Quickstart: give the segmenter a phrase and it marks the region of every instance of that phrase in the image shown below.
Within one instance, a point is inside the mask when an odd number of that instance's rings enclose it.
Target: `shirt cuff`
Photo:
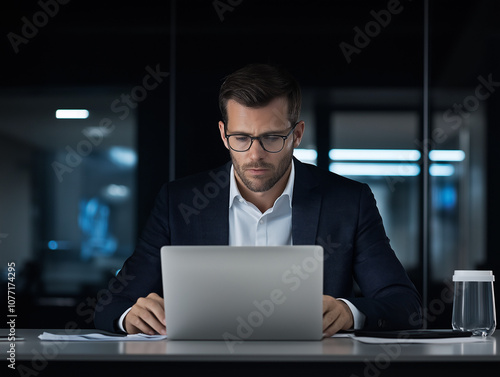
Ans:
[[[118,326],[120,330],[126,333],[126,331],[124,327],[124,319],[125,317],[129,312],[132,308],[133,307],[130,307],[122,314],[118,321]]]
[[[352,313],[353,317],[353,322],[354,322],[352,330],[359,330],[363,328],[366,316],[361,312],[349,301],[345,299],[339,298],[336,300],[340,300],[347,304]]]

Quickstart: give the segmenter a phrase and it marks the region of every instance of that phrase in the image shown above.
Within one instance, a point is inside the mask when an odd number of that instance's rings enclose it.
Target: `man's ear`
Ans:
[[[221,121],[219,121],[219,129],[221,138],[226,148],[229,149],[228,145],[227,144],[227,140],[225,136],[225,126],[223,122]]]
[[[297,124],[293,133],[294,141],[294,148],[296,148],[299,146],[303,136],[305,127],[305,122],[303,121],[299,121]]]

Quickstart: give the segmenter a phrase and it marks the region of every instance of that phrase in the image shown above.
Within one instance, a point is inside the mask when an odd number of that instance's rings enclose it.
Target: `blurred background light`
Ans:
[[[418,161],[421,155],[418,150],[402,149],[331,149],[329,152],[330,159],[339,161],[344,160],[356,160],[373,161],[371,160],[380,161]]]
[[[110,184],[106,186],[105,186],[102,191],[102,196],[109,201],[115,201],[113,202],[120,201],[126,199],[130,196],[130,190],[127,186],[123,185],[114,184]]]
[[[294,149],[294,156],[299,160],[303,162],[313,164],[315,165],[317,162],[317,151],[314,149]]]
[[[417,176],[420,172],[420,168],[418,164],[398,163],[339,163],[335,162],[330,164],[330,171],[331,171],[340,175],[359,176]]]
[[[465,158],[465,152],[461,150],[433,150],[429,152],[429,156],[430,160],[435,161],[463,161]]]
[[[431,164],[429,169],[431,177],[432,176],[451,176],[455,173],[455,169],[453,165],[449,164]]]
[[[89,111],[85,109],[58,109],[55,114],[57,119],[85,119],[89,117]]]
[[[111,161],[118,165],[125,167],[132,167],[136,165],[137,159],[137,155],[135,151],[129,148],[116,146],[109,149],[109,154]]]

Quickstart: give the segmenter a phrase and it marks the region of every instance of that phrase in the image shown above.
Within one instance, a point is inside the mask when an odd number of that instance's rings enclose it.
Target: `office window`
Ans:
[[[431,166],[431,207],[430,211],[431,221],[430,233],[431,239],[430,255],[431,277],[434,281],[444,281],[452,276],[455,269],[475,269],[486,262],[485,234],[485,179],[483,167],[485,163],[484,146],[485,113],[483,109],[478,109],[465,119],[458,117],[452,118],[455,122],[449,122],[450,112],[448,108],[434,112],[432,119],[433,140],[430,154]],[[456,98],[467,98],[468,91],[456,91],[445,96],[441,96],[441,101]]]
[[[419,266],[419,217],[420,199],[419,195],[420,155],[417,144],[419,127],[419,115],[417,111],[407,111],[395,110],[365,111],[361,108],[356,111],[333,111],[331,115],[330,149],[329,154],[331,162],[329,167],[331,171],[368,184],[372,190],[393,248],[406,269],[414,274]],[[393,94],[397,98],[397,91]]]
[[[36,95],[13,96],[3,97],[1,108],[0,144],[2,184],[1,195],[0,232],[6,235],[2,243],[2,260],[14,261],[16,265],[19,304],[24,315],[20,323],[28,323],[37,307],[71,308],[82,297],[91,296],[104,285],[131,253],[135,244],[136,178],[136,120],[133,111],[121,120],[110,106],[120,94],[119,90],[98,89],[95,93],[84,94],[80,91],[60,93],[56,90],[43,98]]]

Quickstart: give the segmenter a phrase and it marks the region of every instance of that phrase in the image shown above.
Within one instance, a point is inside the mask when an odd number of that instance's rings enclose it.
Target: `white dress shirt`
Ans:
[[[281,196],[276,199],[273,206],[263,213],[253,204],[245,200],[241,195],[238,189],[234,173],[234,166],[231,167],[230,180],[229,207],[229,245],[234,246],[269,246],[292,245],[292,203],[293,187],[295,175],[293,163],[288,182]]]

